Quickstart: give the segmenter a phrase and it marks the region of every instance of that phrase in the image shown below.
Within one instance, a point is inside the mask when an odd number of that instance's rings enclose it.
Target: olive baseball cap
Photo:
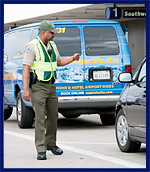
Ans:
[[[52,22],[48,20],[45,20],[41,22],[39,26],[39,31],[50,31],[56,33],[57,31],[57,30]]]

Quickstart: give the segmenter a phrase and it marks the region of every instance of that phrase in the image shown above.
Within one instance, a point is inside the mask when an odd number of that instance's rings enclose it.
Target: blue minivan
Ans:
[[[54,24],[58,31],[55,36],[54,41],[55,41],[61,57],[65,57],[73,55],[74,53],[78,53],[81,55],[79,61],[75,61],[65,66],[57,68],[56,90],[59,103],[59,111],[65,118],[76,118],[83,114],[94,114],[96,113],[100,115],[101,122],[105,125],[111,125],[115,124],[115,105],[124,86],[124,84],[118,81],[118,75],[123,72],[131,72],[131,58],[125,36],[119,23],[114,21],[100,20],[75,20],[71,21],[54,21]],[[13,107],[16,107],[17,120],[20,128],[31,128],[35,117],[31,102],[24,101],[22,98],[22,91],[23,87],[22,80],[22,73],[23,67],[22,63],[23,59],[24,49],[28,42],[37,37],[39,23],[25,25],[5,32],[4,37],[4,120],[7,120],[12,114]]]

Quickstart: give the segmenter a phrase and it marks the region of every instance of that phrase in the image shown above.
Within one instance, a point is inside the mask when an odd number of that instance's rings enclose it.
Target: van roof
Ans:
[[[82,24],[80,23],[84,24],[91,23],[91,24],[98,23],[103,23],[107,24],[105,23],[112,24],[110,23],[115,24],[119,23],[118,22],[109,20],[84,20],[86,19],[82,20],[78,19],[80,20],[63,20],[51,21],[55,24],[67,24],[65,25],[70,24],[74,24],[72,23],[77,24]],[[39,25],[40,23],[39,21],[38,23],[34,23],[25,25],[18,27],[15,28],[7,31],[4,33],[7,33],[11,31],[14,31],[18,29],[26,28],[31,27],[35,27]]]

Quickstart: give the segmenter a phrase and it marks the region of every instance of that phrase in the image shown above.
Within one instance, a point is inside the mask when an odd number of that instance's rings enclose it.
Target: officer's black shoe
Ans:
[[[46,160],[47,159],[46,156],[46,152],[38,152],[37,159],[38,160]]]
[[[50,150],[53,154],[58,155],[59,155],[63,154],[63,150],[57,146],[51,146],[47,145],[47,150]]]

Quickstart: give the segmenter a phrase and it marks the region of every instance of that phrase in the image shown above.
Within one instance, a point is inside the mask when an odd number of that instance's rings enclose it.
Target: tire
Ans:
[[[66,118],[77,118],[81,115],[79,114],[73,115],[63,114],[62,115]]]
[[[100,118],[103,125],[115,125],[115,115],[113,114],[100,114]]]
[[[115,127],[115,131],[117,143],[119,147],[122,152],[138,152],[141,146],[141,143],[139,142],[133,142],[130,137],[128,124],[127,121],[126,116],[124,114],[122,109],[120,110],[119,111],[117,115]]]
[[[6,108],[8,109],[4,109],[4,121],[10,118],[11,114],[12,114],[13,108],[11,107]]]
[[[18,126],[21,128],[32,128],[34,116],[34,112],[32,108],[27,106],[26,107],[22,99],[20,91],[17,96],[16,111]]]
[[[58,111],[66,118],[78,118],[81,114],[80,113],[76,113],[72,111],[74,110],[62,110],[62,109]]]

